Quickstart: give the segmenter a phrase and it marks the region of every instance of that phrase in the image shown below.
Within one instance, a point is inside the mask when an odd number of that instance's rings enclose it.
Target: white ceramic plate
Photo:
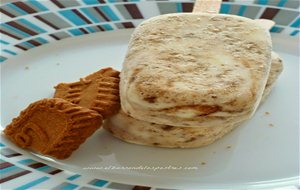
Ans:
[[[29,157],[55,167],[85,175],[122,183],[142,185],[166,188],[182,188],[186,189],[213,188],[237,188],[272,187],[296,185],[298,181],[299,170],[299,68],[297,51],[297,40],[287,38],[283,39],[277,36],[273,36],[274,48],[284,60],[284,70],[267,100],[257,111],[253,118],[245,124],[215,143],[204,148],[186,149],[177,149],[157,148],[135,145],[120,141],[103,130],[99,130],[91,137],[67,160],[54,160],[34,155],[13,145],[2,136],[3,142],[13,149]],[[43,46],[11,59],[1,65],[1,98],[2,102],[1,109],[1,124],[2,128],[11,122],[12,118],[17,116],[22,109],[26,108],[29,103],[47,97],[52,97],[54,91],[53,86],[60,82],[69,82],[74,81],[90,73],[109,66],[119,70],[126,52],[128,42],[132,30],[101,33],[68,39]],[[145,169],[124,169],[115,167],[140,167]],[[88,167],[98,167],[98,169],[85,169]],[[157,170],[151,169],[145,167],[153,167]],[[164,169],[156,167],[170,167]],[[104,169],[108,166],[112,169]],[[192,167],[185,170],[184,167]]]

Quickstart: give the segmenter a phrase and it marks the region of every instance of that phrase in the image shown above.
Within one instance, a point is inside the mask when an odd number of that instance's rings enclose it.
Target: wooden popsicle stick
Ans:
[[[268,30],[272,28],[275,24],[276,23],[272,20],[264,19],[255,19],[255,20],[257,23],[258,24],[264,28]]]
[[[222,1],[223,0],[196,0],[194,4],[194,5],[192,13],[213,13],[217,14],[219,13]]]
[[[212,13],[217,14],[219,13],[222,1],[223,0],[196,0],[194,4],[193,10],[192,13]],[[272,20],[264,19],[255,19],[255,20],[259,25],[268,30],[272,28],[275,24],[276,23]]]

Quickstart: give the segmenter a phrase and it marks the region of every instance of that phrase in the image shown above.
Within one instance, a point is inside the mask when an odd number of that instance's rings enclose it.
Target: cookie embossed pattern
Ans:
[[[166,1],[154,1],[132,0],[127,1],[115,0],[28,0],[21,1],[10,0],[2,0],[0,8],[1,19],[0,32],[1,37],[0,41],[1,49],[0,62],[7,62],[46,44],[50,45],[56,42],[62,42],[78,36],[86,37],[88,34],[99,33],[103,34],[137,27],[142,21],[157,15],[178,12],[191,12],[193,7],[193,0],[179,1],[172,0]],[[18,149],[6,141],[2,141],[0,145],[1,158],[0,162],[1,174],[0,184],[2,189],[123,189],[149,189],[154,190],[158,188],[143,185],[131,182],[124,180],[114,180],[91,176],[63,167],[30,155],[29,153]],[[233,14],[254,19],[264,18],[274,20],[277,24],[270,29],[271,33],[289,37],[299,38],[299,29],[300,21],[298,0],[251,0],[247,1],[233,0],[224,0],[221,7],[221,14]],[[41,129],[37,123],[30,122],[20,133],[14,135],[21,146],[28,147],[37,145],[35,140],[30,131],[37,133],[45,141],[37,140],[43,144],[52,135]],[[86,100],[87,97],[75,91],[80,86],[85,86],[112,83],[117,83],[118,79],[113,76],[108,81],[99,79],[96,83],[86,80],[81,80],[75,90],[68,89],[72,83],[63,83],[57,86],[58,91],[66,88],[71,94],[62,94],[65,98],[80,104],[80,98]],[[211,152],[212,155],[223,156],[222,162],[227,162],[229,151],[235,157],[233,153],[237,148],[234,143],[222,145],[224,149]],[[198,160],[198,169],[205,171],[214,162],[202,155]],[[274,117],[275,111],[262,110],[259,114],[266,118]],[[146,165],[138,155],[130,150],[124,150],[123,156],[134,155],[137,160]],[[139,149],[143,157],[154,155],[161,156],[160,150],[155,149],[151,154]],[[24,61],[23,66],[29,73],[35,67]],[[266,126],[272,123],[272,129],[265,130],[276,130],[280,125],[271,120]],[[108,98],[109,101],[119,101],[115,95]],[[186,151],[187,158],[197,155]],[[160,135],[172,128],[165,127]],[[112,146],[116,149],[119,142],[117,140]],[[58,68],[64,65],[59,62],[55,63]],[[277,183],[291,185],[283,180]],[[176,154],[170,153],[170,157],[175,158]],[[94,110],[103,114],[96,106]],[[267,143],[269,135],[262,144]],[[121,155],[116,154],[116,158],[120,159]],[[108,148],[101,144],[99,148]],[[226,153],[218,155],[222,150]],[[209,175],[217,175],[210,171]],[[98,94],[102,99],[104,94]],[[142,174],[148,174],[146,169]],[[106,153],[101,159],[110,154]],[[115,50],[118,55],[119,48]],[[165,162],[164,167],[169,167]],[[104,142],[110,139],[104,138]],[[292,189],[297,187],[288,186]],[[269,115],[264,115],[265,111]]]
[[[7,136],[14,142],[21,147],[60,159],[64,159],[70,156],[74,150],[78,149],[79,145],[83,143],[86,139],[98,129],[102,122],[102,117],[94,111],[89,109],[77,106],[61,99],[57,99],[44,99],[31,104],[30,104],[28,108],[22,112],[18,118],[14,119],[12,123],[5,128],[4,133]]]
[[[106,68],[92,74],[84,78],[81,78],[79,82],[69,83],[61,83],[54,87],[56,90],[54,96],[56,98],[62,98],[67,100],[75,104],[97,111],[105,119],[113,114],[118,111],[120,106],[119,103],[119,71],[114,70],[111,68]]]

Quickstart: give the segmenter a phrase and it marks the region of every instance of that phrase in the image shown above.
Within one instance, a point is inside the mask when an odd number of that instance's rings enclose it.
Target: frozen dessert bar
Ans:
[[[227,125],[244,121],[250,118],[256,109],[261,99],[269,74],[271,63],[271,41],[269,32],[259,25],[256,21],[242,17],[230,15],[197,13],[184,13],[180,14],[168,14],[152,18],[142,23],[133,33],[120,77],[120,90],[121,106],[124,112],[135,119],[158,124],[185,127],[197,126],[202,127],[213,127],[219,125]]]

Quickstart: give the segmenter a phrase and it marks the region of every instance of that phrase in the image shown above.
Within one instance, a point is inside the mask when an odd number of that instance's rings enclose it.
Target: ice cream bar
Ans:
[[[236,123],[248,119],[254,112],[261,99],[270,68],[271,54],[271,41],[269,33],[255,21],[242,17],[230,15],[199,13],[180,13],[157,16],[144,22],[137,27],[132,36],[121,74],[121,105],[124,112],[134,118],[145,121],[160,124],[176,126],[201,126],[206,127],[218,125],[224,123]]]

